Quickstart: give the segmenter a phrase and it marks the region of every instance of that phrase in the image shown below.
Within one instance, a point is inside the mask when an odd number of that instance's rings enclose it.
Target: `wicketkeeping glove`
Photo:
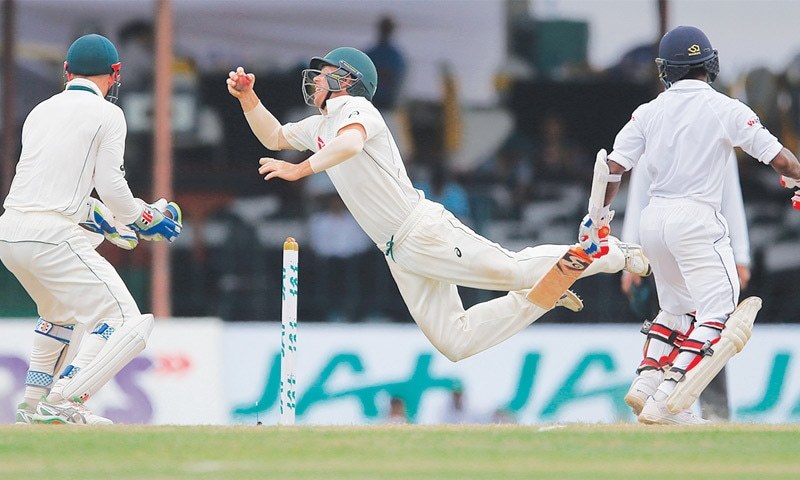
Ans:
[[[138,245],[138,238],[132,229],[116,221],[111,210],[100,201],[94,198],[91,197],[87,200],[88,210],[86,218],[78,224],[88,230],[102,235],[112,243],[120,248],[131,250]]]
[[[584,252],[594,258],[600,258],[609,252],[608,239],[610,232],[609,224],[615,213],[605,206],[601,211],[590,213],[583,218],[579,226],[578,239],[580,245]]]
[[[152,204],[148,204],[139,199],[143,206],[143,212],[141,217],[135,222],[129,225],[132,230],[138,234],[141,239],[149,241],[157,241],[166,240],[170,242],[174,241],[181,232],[182,224],[182,212],[176,203],[170,202],[163,198]]]

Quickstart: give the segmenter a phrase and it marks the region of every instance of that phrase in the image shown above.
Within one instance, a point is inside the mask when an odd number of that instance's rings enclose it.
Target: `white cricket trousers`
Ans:
[[[0,260],[16,277],[37,305],[38,314],[49,322],[60,325],[79,323],[85,325],[88,333],[101,321],[111,319],[124,322],[128,318],[138,319],[141,314],[132,296],[113,266],[94,250],[84,229],[68,218],[56,213],[46,212],[24,213],[9,209],[0,218]]]
[[[651,262],[661,309],[671,314],[680,315],[696,311],[697,325],[709,322],[724,322],[737,305],[740,289],[727,223],[723,216],[711,205],[689,199],[670,199],[654,197],[641,213],[640,238],[645,252]]]
[[[526,248],[519,252],[512,252],[477,234],[439,204],[423,199],[393,238],[394,244],[386,258],[393,277],[412,317],[432,344],[451,361],[461,360],[494,346],[531,324],[547,311],[529,302],[526,297],[529,290],[556,262],[570,248],[565,245],[544,245]],[[508,295],[475,305],[465,311],[457,289],[458,285],[485,290],[508,291]],[[612,273],[620,271],[624,266],[624,254],[614,244],[609,254],[593,262],[582,276],[587,276],[601,272]]]

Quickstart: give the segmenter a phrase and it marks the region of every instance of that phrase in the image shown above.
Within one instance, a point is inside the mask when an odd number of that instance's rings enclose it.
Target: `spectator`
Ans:
[[[451,386],[451,395],[448,403],[442,415],[441,423],[448,424],[462,424],[477,423],[475,417],[467,408],[465,402],[463,385],[457,381]]]
[[[318,280],[313,287],[318,291],[317,300],[327,321],[357,321],[365,314],[364,303],[367,299],[361,294],[365,289],[364,276],[360,274],[360,268],[365,262],[365,256],[370,253],[374,253],[372,243],[356,222],[336,192],[327,176],[315,176],[310,178],[308,185],[313,203],[318,203],[320,207],[308,217],[309,243],[316,257],[315,272]]]
[[[405,400],[399,396],[394,395],[390,398],[389,409],[386,420],[386,423],[393,424],[404,424],[408,423],[408,418]]]
[[[493,218],[520,218],[523,207],[532,195],[532,185],[535,177],[532,159],[530,155],[533,146],[517,132],[509,137],[498,151],[477,168],[475,184],[484,185],[486,189],[494,210]]]
[[[380,110],[392,109],[397,106],[406,73],[406,62],[403,54],[393,41],[393,36],[396,25],[391,17],[385,16],[377,23],[378,37],[377,43],[364,52],[373,60],[380,82],[380,88],[376,92],[372,100],[373,105]]]
[[[536,179],[536,185],[534,191],[537,196],[548,195],[551,189],[546,187],[554,186],[559,191],[564,184],[574,184],[576,179],[591,178],[585,174],[591,170],[592,158],[568,133],[566,123],[563,117],[553,112],[547,112],[542,122],[536,147],[537,155],[535,159]]]
[[[458,181],[453,178],[445,165],[441,161],[433,163],[430,181],[421,180],[417,187],[424,192],[427,199],[435,202],[440,203],[454,214],[463,222],[468,225],[472,224],[471,218],[471,213],[468,194]]]

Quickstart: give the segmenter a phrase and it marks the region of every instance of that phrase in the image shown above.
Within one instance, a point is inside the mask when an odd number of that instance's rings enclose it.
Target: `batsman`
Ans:
[[[257,77],[241,68],[230,72],[226,80],[229,93],[238,99],[251,130],[267,149],[276,150],[290,149],[314,152],[308,159],[296,164],[268,157],[261,158],[259,172],[266,180],[281,179],[295,181],[310,175],[325,172],[355,219],[384,255],[389,268],[412,317],[432,344],[453,362],[472,356],[505,340],[529,325],[555,306],[562,306],[576,311],[582,308],[582,301],[561,282],[554,288],[544,288],[537,304],[527,298],[533,286],[550,278],[547,274],[573,248],[565,245],[543,245],[512,252],[474,232],[441,205],[426,199],[423,193],[412,185],[394,139],[381,115],[371,102],[378,87],[376,67],[368,56],[357,49],[342,46],[321,57],[314,57],[302,75],[302,87],[306,103],[320,112],[295,123],[281,124],[261,102],[253,89]],[[638,245],[624,244],[613,238],[606,237],[607,254],[587,264],[577,262],[580,276],[617,272],[623,269],[642,275],[649,274],[649,264]],[[465,309],[457,289],[459,285],[473,288],[510,292],[506,295]]]
[[[641,211],[639,234],[644,250],[651,261],[661,311],[650,325],[645,352],[659,352],[656,358],[646,357],[625,401],[639,412],[638,421],[650,424],[698,424],[706,421],[691,412],[690,408],[699,395],[733,355],[740,351],[751,336],[753,323],[762,299],[751,297],[739,303],[740,288],[727,222],[721,212],[721,205],[726,163],[735,157],[733,150],[736,146],[782,175],[785,186],[796,187],[800,176],[800,162],[760,122],[758,116],[745,104],[716,91],[710,86],[719,72],[718,54],[703,31],[691,26],[680,26],[668,32],[661,40],[656,61],[660,78],[666,89],[653,100],[638,107],[618,134],[607,160],[610,179],[603,204],[606,210],[619,189],[620,174],[634,167],[645,157],[650,180],[648,205]],[[592,225],[587,235],[597,237],[601,223]]]

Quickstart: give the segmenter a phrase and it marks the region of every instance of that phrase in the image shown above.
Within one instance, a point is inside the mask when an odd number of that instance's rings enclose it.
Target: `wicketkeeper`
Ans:
[[[153,327],[153,315],[142,314],[113,266],[93,249],[105,237],[124,248],[134,248],[139,239],[173,241],[181,231],[180,209],[163,199],[151,205],[133,197],[124,176],[123,156],[126,128],[123,112],[116,104],[121,65],[116,48],[106,37],[94,34],[79,37],[68,49],[65,63],[66,89],[39,104],[30,113],[23,124],[21,154],[0,221],[0,260],[14,274],[37,305],[39,315],[26,383],[25,399],[16,416],[19,423],[108,424],[112,421],[89,411],[83,404],[143,349]],[[73,359],[61,370],[59,366],[70,342],[75,342],[85,329]],[[103,203],[89,196],[95,189]],[[105,235],[91,238],[87,230]]]

